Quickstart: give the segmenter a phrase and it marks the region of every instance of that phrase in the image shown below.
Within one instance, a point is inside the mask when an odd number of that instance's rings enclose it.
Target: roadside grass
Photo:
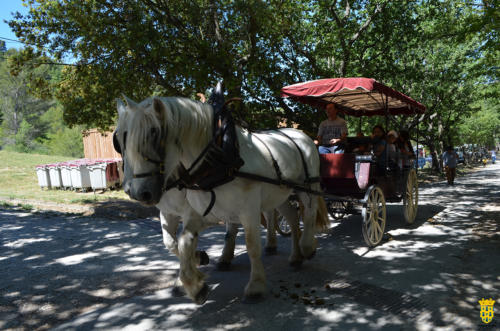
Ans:
[[[44,201],[63,204],[78,204],[83,205],[106,201],[117,200],[129,200],[128,196],[121,190],[90,192],[80,192],[67,190],[51,189],[41,189],[38,184],[35,168],[36,165],[53,163],[71,160],[71,158],[60,156],[53,156],[34,154],[29,154],[0,150],[0,199],[4,200],[33,200]],[[439,173],[431,169],[419,169],[418,174],[420,183],[429,183],[446,180],[444,173]],[[479,165],[460,165],[457,169],[457,176],[464,176],[473,171],[478,170]]]
[[[11,199],[36,200],[52,202],[64,204],[89,204],[102,201],[121,199],[129,200],[123,190],[117,190],[101,192],[79,192],[67,190],[51,189],[42,189],[39,187],[35,167],[36,165],[54,163],[73,159],[62,156],[54,156],[34,154],[27,154],[1,150],[0,155],[0,198],[6,200]]]

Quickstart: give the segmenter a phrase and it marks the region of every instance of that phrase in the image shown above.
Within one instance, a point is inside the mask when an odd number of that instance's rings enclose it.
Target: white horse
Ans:
[[[186,199],[186,190],[174,188],[163,193],[162,197],[156,206],[160,212],[160,220],[163,242],[168,251],[179,258],[177,233],[182,220],[182,216],[187,209],[192,209]],[[238,232],[238,224],[226,222],[226,233],[224,239],[224,246],[216,266],[219,271],[225,271],[229,270],[234,254],[236,240],[236,236]],[[263,223],[267,228],[266,242],[265,251],[267,255],[273,255],[277,253],[276,222],[276,216],[274,212],[272,213],[263,213]],[[198,265],[205,265],[209,263],[209,258],[206,252],[197,250],[195,254]],[[126,124],[124,122],[127,117],[126,113],[122,113],[124,115],[120,117],[122,121],[118,123],[115,133],[119,133],[124,134],[122,129]],[[174,287],[174,294],[178,295],[182,295],[182,284],[178,278]],[[119,142],[114,142],[116,151],[121,154],[122,152]],[[125,105],[118,99],[117,107],[122,110]],[[215,219],[209,215],[210,223],[219,223],[219,220]],[[127,98],[128,103],[133,104],[134,102]]]
[[[132,198],[150,205],[157,204],[162,196],[165,183],[171,179],[180,164],[191,165],[212,139],[213,112],[211,106],[184,98],[156,98],[148,98],[139,104],[129,102],[127,106],[118,102],[119,122],[116,134],[123,151],[125,180],[124,189]],[[235,178],[234,180],[215,188],[212,193],[199,190],[187,189],[186,200],[192,208],[183,210],[182,218],[184,227],[177,246],[180,263],[180,279],[188,296],[198,303],[204,303],[209,292],[202,273],[198,270],[195,253],[198,234],[212,220],[224,220],[231,223],[240,223],[244,226],[247,249],[251,264],[250,280],[245,288],[245,300],[260,299],[265,294],[266,285],[264,269],[261,261],[260,226],[260,212],[276,209],[291,222],[293,233],[298,234],[298,211],[286,201],[293,190],[288,187],[242,178]],[[276,157],[284,179],[304,184],[306,177],[300,153],[296,146],[300,148],[311,177],[319,177],[319,158],[316,148],[311,139],[298,130],[288,129],[282,130],[296,142],[274,132],[254,134],[237,127],[237,137],[240,148],[240,154],[245,163],[240,170],[245,172],[267,177],[275,177],[270,153]],[[316,247],[314,235],[317,225],[322,228],[328,223],[324,201],[321,197],[298,191],[298,197],[304,206],[303,215],[304,230],[299,241],[297,235],[293,236],[290,263],[295,264],[314,255]],[[319,183],[311,183],[310,189],[319,191]],[[208,211],[207,217],[201,217]]]

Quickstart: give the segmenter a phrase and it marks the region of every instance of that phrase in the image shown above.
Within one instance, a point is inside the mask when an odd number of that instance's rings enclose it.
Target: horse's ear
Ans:
[[[137,103],[132,100],[126,96],[127,95],[122,94],[123,99],[126,101],[127,106],[131,109],[136,109],[137,107]]]
[[[125,104],[121,100],[117,98],[116,100],[117,106],[118,115],[121,116],[126,112],[126,108]]]
[[[164,103],[163,102],[160,98],[156,97],[154,97],[153,100],[153,108],[158,119],[162,122],[165,116],[165,112],[166,112]]]

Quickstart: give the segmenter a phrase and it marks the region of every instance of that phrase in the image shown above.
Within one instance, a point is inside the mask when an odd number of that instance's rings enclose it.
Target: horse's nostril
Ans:
[[[152,199],[152,195],[151,193],[146,191],[147,192],[142,192],[140,197],[141,199],[141,201],[150,201]]]

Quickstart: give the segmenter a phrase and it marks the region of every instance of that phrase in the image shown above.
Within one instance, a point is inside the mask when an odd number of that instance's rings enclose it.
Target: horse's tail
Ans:
[[[316,217],[316,228],[317,232],[321,232],[327,229],[328,229],[329,221],[328,213],[325,201],[323,197],[322,196],[318,196],[318,205]]]

